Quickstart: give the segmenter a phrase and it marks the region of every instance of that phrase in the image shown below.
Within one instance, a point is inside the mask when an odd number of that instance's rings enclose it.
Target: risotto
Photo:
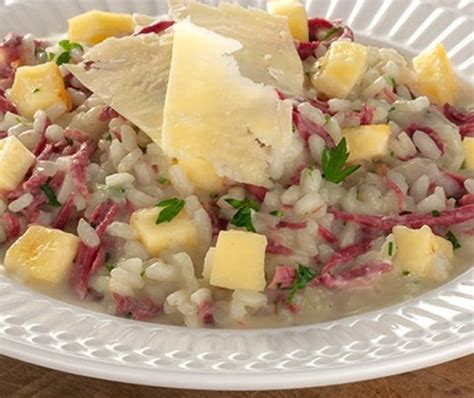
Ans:
[[[356,44],[352,30],[342,22],[309,17],[299,2],[270,1],[265,11],[223,3],[214,8],[190,1],[171,0],[169,19],[94,11],[70,18],[67,36],[43,40],[11,33],[0,44],[0,236],[3,271],[20,282],[58,298],[133,319],[196,327],[240,328],[295,325],[333,319],[409,299],[462,273],[474,262],[474,116],[471,90],[463,90],[440,43],[409,60],[393,49]]]

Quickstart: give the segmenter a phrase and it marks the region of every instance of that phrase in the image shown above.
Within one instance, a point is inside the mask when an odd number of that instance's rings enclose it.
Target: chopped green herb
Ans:
[[[157,180],[160,184],[165,185],[163,184],[168,184],[170,182],[169,179],[165,178],[166,177],[159,176],[158,178],[157,176]]]
[[[145,276],[146,270],[143,270],[140,274],[141,277],[143,278]]]
[[[394,90],[396,89],[397,85],[397,83],[395,79],[391,76],[387,77],[387,79],[391,85]]]
[[[410,272],[408,271],[404,271],[403,270],[402,275],[406,277],[406,276],[410,276]]]
[[[280,210],[273,210],[275,211],[271,211],[270,214],[271,215],[276,217],[280,217],[280,218],[284,216],[284,212]]]
[[[70,53],[66,51],[62,53],[57,57],[56,62],[57,65],[61,65],[70,61],[71,57]]]
[[[454,250],[458,249],[462,247],[457,238],[452,231],[448,231],[446,235],[446,238],[450,241],[452,245]]]
[[[361,111],[362,110],[355,108],[357,109],[353,109],[353,112],[357,112],[360,113]]]
[[[334,27],[327,30],[325,34],[321,37],[320,41],[324,41],[329,39],[330,38],[335,34],[341,31],[342,29],[342,27],[338,26],[336,27]]]
[[[393,255],[393,243],[392,241],[388,243],[388,255],[391,256]]]
[[[21,118],[17,117],[15,119],[18,125],[19,124],[23,124],[23,120]]]
[[[330,149],[326,148],[323,150],[321,164],[322,162],[323,175],[326,180],[337,184],[343,181],[347,177],[356,171],[362,166],[358,165],[354,165],[346,168],[343,167],[349,156],[347,149],[346,139],[344,137],[334,149]]]
[[[462,161],[464,162],[461,164],[460,170],[465,170],[466,168],[466,161]]]
[[[356,200],[359,201],[360,201],[360,189],[356,189]]]
[[[32,90],[33,95],[34,94],[37,93],[41,91],[39,88],[36,88]]]
[[[432,216],[437,217],[441,216],[440,215],[440,212],[437,210],[433,210],[432,212]]]
[[[388,111],[388,113],[390,113],[396,110],[396,109],[393,105]]]
[[[164,208],[160,212],[156,222],[157,225],[165,222],[169,222],[177,216],[185,206],[185,201],[181,199],[176,198],[172,198],[159,202],[156,207]]]
[[[109,273],[109,275],[114,268],[115,268],[114,264],[110,261],[107,261],[104,265],[104,266]]]
[[[61,207],[61,205],[58,201],[56,195],[54,191],[49,184],[46,183],[42,185],[41,184],[40,188],[43,193],[44,193],[48,200],[48,204],[54,207]]]
[[[112,135],[110,134],[108,134],[104,139],[107,141],[111,142],[112,140]]]
[[[304,289],[316,276],[316,271],[312,268],[299,264],[298,263],[298,268],[293,285],[286,300],[286,304],[291,304],[292,301],[298,290]]]
[[[331,116],[327,114],[325,116],[325,121],[324,125],[327,125],[331,120]]]
[[[243,227],[247,229],[247,231],[256,232],[255,228],[252,222],[252,211],[259,211],[260,209],[258,203],[252,200],[245,200],[229,199],[224,200],[230,204],[233,208],[238,210],[232,219],[231,224],[238,227]]]
[[[105,262],[108,262],[110,260],[111,256],[112,255],[108,252],[106,252],[105,255]]]
[[[76,49],[82,51],[84,51],[83,47],[78,43],[74,42],[70,42],[69,40],[62,40],[59,42],[59,46],[66,51],[70,52],[72,50]]]
[[[56,54],[52,52],[48,52],[47,55],[48,57],[48,61],[53,61],[56,56]]]
[[[394,151],[390,151],[390,157],[394,158],[393,157],[395,156]]]

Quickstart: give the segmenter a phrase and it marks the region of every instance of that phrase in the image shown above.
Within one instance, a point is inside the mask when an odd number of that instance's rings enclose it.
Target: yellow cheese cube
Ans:
[[[193,222],[184,209],[174,218],[169,222],[165,222],[157,225],[156,221],[162,209],[156,208],[149,208],[136,211],[131,215],[130,224],[136,231],[140,241],[151,256],[158,257],[162,251],[167,249],[188,251],[193,249],[197,246],[198,238],[198,232]]]
[[[15,136],[11,136],[4,139],[0,140],[0,190],[7,191],[13,191],[23,180],[28,171],[35,161],[35,157]]]
[[[15,105],[20,115],[28,118],[32,118],[35,112],[40,109],[46,109],[61,102],[69,112],[72,108],[72,101],[65,87],[64,81],[58,65],[53,62],[47,63],[35,66],[24,66],[17,69],[13,86],[9,98]]]
[[[267,2],[267,9],[270,14],[287,17],[290,31],[294,39],[300,41],[309,41],[308,22],[308,16],[305,7],[297,1],[289,0],[284,1],[271,1]]]
[[[178,164],[184,171],[189,179],[195,187],[210,193],[216,193],[222,191],[224,187],[223,178],[217,175],[214,168],[210,162],[204,159],[198,158],[186,160],[184,159],[179,160]]]
[[[79,238],[73,234],[67,233],[57,229],[53,229],[37,225],[33,225],[7,250],[4,261],[6,269],[10,272],[16,273],[28,280],[34,280],[54,284],[58,284],[64,280],[68,274],[71,268],[79,246]]]
[[[230,289],[244,289],[252,291],[262,291],[266,285],[264,269],[265,251],[267,244],[267,240],[265,236],[250,232],[233,230],[229,231],[220,231],[215,248],[212,254],[212,263],[210,280],[210,284],[214,286]]]
[[[133,33],[134,29],[134,23],[131,15],[127,14],[114,13],[95,10],[92,10],[69,19],[69,25],[68,36],[69,40],[92,46],[97,44],[109,37],[116,36],[124,36]]]
[[[464,165],[465,169],[470,170],[474,170],[474,137],[465,137],[462,142],[465,156]]]
[[[368,63],[368,48],[360,44],[344,41],[336,41],[331,46],[329,50],[319,62],[319,66],[318,70],[312,79],[313,84],[316,90],[330,98],[346,98],[353,88],[359,83],[367,69]]]
[[[413,59],[413,64],[417,77],[417,86],[412,88],[419,94],[427,96],[431,102],[440,105],[447,103],[454,104],[456,99],[458,87],[457,86],[457,80],[444,46],[440,43],[432,48],[426,50]]]
[[[350,163],[382,157],[387,154],[389,137],[391,132],[389,125],[369,125],[352,128],[346,128],[342,130],[342,135],[346,138],[347,146],[349,153],[348,163]]]
[[[397,251],[392,261],[404,270],[420,277],[435,280],[442,280],[448,277],[449,272],[452,268],[452,263],[454,256],[452,244],[447,240],[433,234],[431,230],[428,226],[424,226],[420,229],[416,230],[401,226],[397,226],[393,228],[394,242]]]

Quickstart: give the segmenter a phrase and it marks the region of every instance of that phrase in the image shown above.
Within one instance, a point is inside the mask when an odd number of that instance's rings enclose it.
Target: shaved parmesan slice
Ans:
[[[77,65],[66,65],[67,69],[86,87],[101,98],[108,105],[140,128],[146,133],[157,143],[161,143],[161,130],[163,119],[163,110],[166,93],[172,49],[172,36],[149,34],[116,39],[118,38],[111,38],[88,50],[84,57],[84,61]]]
[[[294,42],[288,26],[287,18],[276,15],[271,15],[261,10],[252,8],[246,9],[236,4],[221,3],[217,8],[187,0],[169,0],[171,14],[175,19],[180,20],[189,17],[192,23],[229,38],[239,41],[243,46],[233,54],[237,62],[242,75],[254,81],[275,87],[285,92],[296,94],[302,94],[304,77],[302,65],[295,48]]]
[[[175,33],[171,68],[164,112],[163,137],[163,149],[169,156],[184,159],[204,158],[212,163],[218,175],[227,177],[235,181],[264,186],[270,185],[269,175],[271,162],[281,162],[285,157],[292,140],[291,101],[280,101],[276,92],[272,87],[256,83],[240,74],[238,62],[233,55],[244,47],[239,41],[222,36],[207,29],[194,25],[187,20],[175,25]]]

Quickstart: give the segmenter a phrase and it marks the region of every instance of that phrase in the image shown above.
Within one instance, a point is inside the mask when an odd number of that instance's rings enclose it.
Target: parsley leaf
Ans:
[[[163,184],[161,185],[168,184],[170,182],[169,179],[166,178],[162,176],[161,176],[157,177],[157,179],[158,183]]]
[[[40,88],[36,88],[32,90],[33,95],[34,94],[37,93],[41,91]]]
[[[240,200],[229,198],[231,199],[225,199],[226,202],[230,204],[233,208],[238,210],[232,219],[231,224],[238,227],[243,227],[247,229],[247,231],[256,232],[256,231],[251,219],[252,211],[259,211],[260,209],[258,203],[252,200]]]
[[[42,185],[41,184],[40,188],[48,199],[48,204],[52,206],[53,207],[61,207],[61,205],[58,201],[55,193],[49,184],[46,183]]]
[[[393,243],[392,241],[388,243],[388,255],[391,256],[393,255]]]
[[[452,231],[448,231],[446,235],[446,238],[450,241],[452,245],[454,250],[458,249],[462,247],[457,238]]]
[[[280,217],[280,218],[284,216],[284,212],[280,210],[273,210],[275,211],[271,211],[270,214],[271,215],[276,217]]]
[[[394,77],[390,76],[388,77],[387,78],[387,79],[391,85],[394,90],[396,89],[397,85],[397,83]]]
[[[164,208],[160,212],[156,221],[157,225],[165,222],[169,222],[177,216],[181,211],[184,208],[185,202],[184,200],[176,198],[172,198],[159,202],[156,207]]]
[[[325,116],[325,120],[324,125],[327,125],[331,120],[331,116],[327,114]]]
[[[440,216],[440,212],[437,210],[433,210],[432,212],[432,216],[434,217],[438,217]]]
[[[75,49],[82,51],[84,51],[83,47],[78,43],[69,41],[70,40],[62,40],[59,42],[59,46],[66,51],[69,52]]]
[[[350,155],[347,149],[346,139],[344,137],[334,149],[324,148],[321,160],[324,178],[328,181],[338,184],[361,167],[360,165],[355,165],[345,168],[344,165]]]
[[[57,57],[56,62],[57,65],[61,65],[70,61],[71,57],[70,53],[66,51],[62,53]]]
[[[329,39],[330,38],[335,34],[341,31],[343,29],[339,26],[335,26],[337,27],[333,27],[327,30],[325,34],[321,37],[320,41],[324,41]]]
[[[316,276],[316,271],[312,268],[299,264],[298,265],[298,269],[296,273],[295,280],[286,301],[286,304],[291,304],[292,301],[298,290],[304,289]]]
[[[396,110],[396,109],[393,105],[388,111],[388,113],[390,113]]]
[[[406,271],[403,271],[402,275],[406,277],[406,276],[410,276],[410,272],[405,270]]]

